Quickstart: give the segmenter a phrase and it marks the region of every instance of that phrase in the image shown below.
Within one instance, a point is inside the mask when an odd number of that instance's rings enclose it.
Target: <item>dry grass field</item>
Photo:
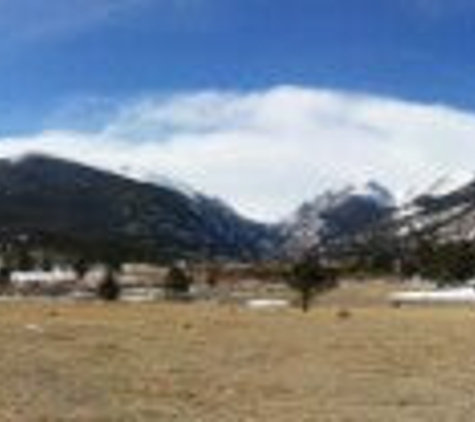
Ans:
[[[475,415],[475,311],[467,307],[390,308],[383,300],[388,288],[380,284],[369,287],[350,286],[329,294],[306,316],[295,309],[251,310],[232,305],[202,304],[118,304],[0,303],[0,421],[111,421],[244,422],[405,421],[474,421]],[[349,318],[338,317],[340,307],[351,309]]]

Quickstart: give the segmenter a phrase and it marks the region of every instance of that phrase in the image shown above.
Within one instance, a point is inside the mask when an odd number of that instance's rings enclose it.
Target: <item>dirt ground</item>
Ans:
[[[347,286],[321,299],[310,313],[304,315],[295,309],[253,310],[229,304],[118,304],[0,303],[0,421],[109,421],[246,422],[405,421],[474,421],[475,414],[475,309],[468,307],[423,307],[391,308],[385,301],[387,286],[375,284],[368,286]]]

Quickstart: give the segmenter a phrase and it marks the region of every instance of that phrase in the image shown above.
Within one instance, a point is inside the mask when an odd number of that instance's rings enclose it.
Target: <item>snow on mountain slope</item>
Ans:
[[[324,192],[313,200],[303,204],[297,210],[282,226],[282,235],[284,239],[284,251],[290,255],[296,255],[307,249],[330,240],[352,235],[374,223],[388,214],[395,206],[394,198],[388,190],[373,180],[361,186],[348,186],[342,189]]]

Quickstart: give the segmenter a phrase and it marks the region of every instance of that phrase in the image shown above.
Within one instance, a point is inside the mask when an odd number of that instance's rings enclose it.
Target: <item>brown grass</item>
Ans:
[[[133,421],[222,422],[385,421],[475,421],[475,310],[468,308],[410,308],[392,309],[381,300],[388,289],[379,283],[371,288],[348,286],[322,300],[320,306],[305,316],[296,310],[254,311],[227,305],[198,304],[190,305],[154,304],[145,305],[56,304],[0,304],[0,421]],[[350,310],[347,319],[337,316],[342,308]],[[355,299],[356,306],[351,307],[351,298]]]

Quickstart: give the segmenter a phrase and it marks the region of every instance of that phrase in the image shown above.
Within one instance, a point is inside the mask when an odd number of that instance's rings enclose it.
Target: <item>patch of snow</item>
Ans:
[[[471,286],[467,287],[448,288],[429,291],[409,291],[397,292],[390,295],[390,301],[395,304],[414,303],[475,303],[475,289]]]
[[[62,282],[74,282],[77,278],[77,274],[72,270],[68,270],[54,269],[51,271],[44,271],[40,270],[28,271],[15,271],[11,273],[10,277],[10,281],[14,284],[18,285],[22,285],[31,283],[35,283],[54,284]]]
[[[254,309],[268,309],[285,308],[289,306],[289,301],[284,299],[266,299],[262,298],[264,299],[251,299],[246,302],[246,306],[249,308]]]

